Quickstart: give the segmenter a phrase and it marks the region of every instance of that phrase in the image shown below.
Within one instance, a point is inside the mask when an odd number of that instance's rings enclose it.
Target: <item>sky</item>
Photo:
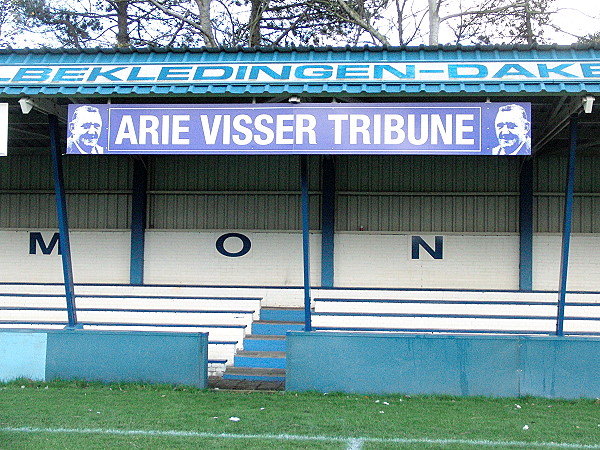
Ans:
[[[577,35],[583,35],[600,32],[600,0],[555,0],[556,8],[560,9],[560,13],[555,20],[561,27],[570,32]],[[574,42],[576,39],[567,35],[560,35],[556,34],[555,41],[560,44],[568,44]]]

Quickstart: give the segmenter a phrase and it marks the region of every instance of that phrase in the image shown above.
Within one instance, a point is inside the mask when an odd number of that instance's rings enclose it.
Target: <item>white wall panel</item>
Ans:
[[[335,236],[335,285],[342,287],[360,287],[437,288],[491,289],[518,289],[518,237],[513,235],[508,236],[488,235],[444,235],[443,259],[435,260],[421,249],[419,260],[411,260],[411,235],[389,234],[353,234],[343,233]],[[433,249],[434,235],[421,235]]]
[[[148,231],[146,236],[145,283],[170,284],[246,285],[263,286],[275,285],[292,286],[301,286],[303,282],[302,233],[278,233],[242,231],[236,231],[248,237],[252,244],[250,252],[240,257],[228,257],[221,254],[216,250],[216,240],[227,231],[185,232],[157,231]],[[311,233],[311,280],[314,285],[320,284],[320,235]],[[230,252],[237,252],[242,248],[237,238],[232,238],[225,243],[234,247],[225,249]]]
[[[80,232],[74,231],[70,233],[74,280],[77,283],[129,283],[130,236],[130,232]],[[30,231],[0,231],[0,282],[63,282],[62,261],[56,247],[51,254],[45,255],[38,249],[37,254],[29,254],[30,246]],[[44,230],[31,230],[41,232],[47,245],[56,231]]]
[[[569,260],[569,268],[567,282],[567,290],[589,290],[600,291],[600,236],[592,235],[574,234],[571,238]],[[557,234],[555,235],[535,235],[533,250],[533,289],[542,289],[557,290],[559,286],[562,236]]]
[[[436,261],[421,248],[419,260],[411,260],[411,234],[364,233],[338,233],[335,238],[335,286],[343,287],[506,289],[518,289],[518,235],[484,235],[444,234],[444,258]],[[149,231],[146,238],[145,281],[150,284],[177,284],[275,286],[302,286],[302,233],[241,231],[252,241],[251,252],[241,257],[226,257],[216,251],[216,239],[227,231],[188,232],[180,231]],[[71,237],[75,283],[129,283],[130,236],[128,232],[112,231],[98,232],[72,231]],[[62,263],[56,249],[51,255],[29,254],[30,231],[0,231],[0,282],[63,282]],[[567,290],[600,291],[600,236],[577,234],[572,236]],[[561,235],[534,235],[533,287],[537,290],[554,290],[558,289]],[[320,285],[320,234],[311,234],[311,277],[313,285]],[[240,244],[234,238],[226,242],[226,250],[236,252]],[[40,230],[47,245],[55,231],[51,230]],[[433,249],[435,235],[420,234]]]

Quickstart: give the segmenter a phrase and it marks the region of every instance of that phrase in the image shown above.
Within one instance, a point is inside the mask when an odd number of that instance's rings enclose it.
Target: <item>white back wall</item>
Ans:
[[[71,231],[70,236],[74,283],[129,283],[130,233],[123,231]],[[58,244],[53,248],[50,254],[43,254],[38,244],[35,254],[30,254],[30,232],[41,232],[46,248],[49,246],[55,230],[36,230],[34,231],[0,231],[0,282],[23,282],[60,283],[64,281],[61,256],[58,252]]]
[[[412,258],[412,236],[417,234],[403,234],[356,232],[338,232],[335,237],[335,287],[498,289],[518,289],[519,271],[519,240],[516,234],[494,235],[443,234],[443,254],[441,259],[435,259],[421,247],[417,259]],[[240,257],[224,256],[216,250],[216,241],[228,231],[147,231],[146,236],[145,283],[236,286],[299,286],[303,285],[302,234],[298,232],[239,231],[251,241],[250,252]],[[63,283],[62,263],[57,246],[49,249],[54,230],[0,230],[0,282]],[[129,284],[130,233],[125,231],[71,231],[74,279],[76,283]],[[571,241],[567,290],[600,291],[600,235],[574,234]],[[537,290],[558,290],[561,245],[561,234],[536,234],[534,238],[533,288]],[[311,232],[311,279],[313,286],[319,286],[321,277],[321,235]],[[40,232],[49,254],[44,254],[38,243],[35,254],[30,254],[30,232]],[[223,243],[224,251],[235,254],[242,249],[242,241],[232,236]],[[435,234],[421,234],[424,241],[435,251]]]
[[[600,236],[584,234],[575,234],[571,236],[569,259],[569,267],[567,281],[567,290],[584,290],[600,291]],[[561,254],[562,235],[534,235],[533,289],[557,290],[559,286],[559,281]]]
[[[179,231],[147,231],[146,238],[145,282],[151,284],[198,284],[211,285],[302,286],[303,280],[302,234],[298,232],[260,232],[238,231],[251,241],[251,250],[243,256],[231,257],[219,253],[216,248],[216,241],[227,231],[203,231],[199,232]],[[320,284],[321,237],[317,234],[311,234],[310,242],[311,250],[311,279],[313,284]],[[233,253],[241,252],[242,246],[240,239],[233,237],[226,240],[224,246],[226,251]]]
[[[510,235],[503,236],[485,235],[477,236],[457,235],[443,235],[443,259],[435,259],[421,247],[418,259],[412,259],[412,235],[389,235],[365,234],[338,234],[335,239],[336,256],[335,263],[335,286],[352,287],[437,288],[489,289],[518,289],[518,236]],[[434,235],[421,235],[425,242],[434,250]]]

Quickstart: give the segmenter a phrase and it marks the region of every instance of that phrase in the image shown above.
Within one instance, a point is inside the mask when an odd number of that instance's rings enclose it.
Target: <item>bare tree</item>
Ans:
[[[19,28],[14,18],[14,8],[13,3],[9,0],[0,0],[0,46],[10,45],[14,42],[14,38],[19,34]]]
[[[13,0],[18,21],[27,30],[50,36],[61,46],[79,48],[94,46],[114,46],[167,45],[178,41],[182,43],[195,43],[198,39],[198,34],[183,25],[179,18],[164,15],[160,10],[146,0],[94,0],[87,2],[56,0]],[[184,0],[171,0],[176,4]]]
[[[545,42],[544,30],[557,28],[553,21],[557,11],[553,7],[554,0],[89,0],[85,2],[73,0],[0,0],[13,7],[18,19],[11,25],[24,27],[28,30],[52,35],[59,45],[78,48],[93,46],[208,46],[258,46],[368,44],[382,45],[397,44],[404,45],[425,42],[436,46],[442,39],[449,41],[448,30],[453,33],[452,43],[528,43]],[[0,10],[0,31],[4,32],[4,27]]]
[[[512,43],[521,42],[532,44],[542,40],[543,26],[548,24],[553,12],[549,9],[555,0],[481,0],[475,3],[470,7],[445,14],[441,14],[444,7],[448,8],[449,4],[446,0],[428,0],[429,18],[429,45],[435,45],[439,44],[439,35],[440,25],[444,22],[449,22],[450,27],[454,30],[457,43],[466,40],[486,43],[503,41]]]

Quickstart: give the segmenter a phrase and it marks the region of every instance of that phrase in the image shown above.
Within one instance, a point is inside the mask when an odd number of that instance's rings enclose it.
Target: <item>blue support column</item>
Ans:
[[[131,247],[130,270],[130,283],[133,285],[143,285],[144,269],[145,233],[146,223],[147,191],[147,160],[144,158],[134,159],[133,174],[132,201],[131,224]]]
[[[576,157],[578,119],[577,115],[572,115],[570,125],[570,144],[567,171],[567,178],[564,209],[564,220],[562,242],[558,305],[556,331],[557,336],[564,336],[564,315],[566,298],[568,267],[568,263],[570,244],[570,239],[572,224],[572,216]]]
[[[335,224],[335,168],[333,156],[325,156],[322,160],[322,197],[321,208],[322,212],[321,216],[322,224],[322,254],[321,283],[322,287],[334,287],[334,246]]]
[[[532,291],[533,267],[533,203],[534,199],[533,184],[533,159],[528,157],[521,166],[520,179],[519,213],[520,251],[519,278],[519,289],[522,291]]]
[[[303,274],[304,290],[305,320],[305,331],[312,331],[311,318],[311,304],[310,281],[310,267],[309,226],[310,222],[309,209],[309,190],[308,167],[308,156],[302,154],[301,159],[301,194],[302,212],[303,262],[304,270]]]
[[[58,134],[58,121],[57,117],[53,115],[49,115],[49,128],[50,146],[52,162],[59,231],[59,243],[61,252],[66,299],[67,306],[68,328],[78,328],[76,309],[72,265],[67,213],[66,200],[61,154],[59,149]]]

